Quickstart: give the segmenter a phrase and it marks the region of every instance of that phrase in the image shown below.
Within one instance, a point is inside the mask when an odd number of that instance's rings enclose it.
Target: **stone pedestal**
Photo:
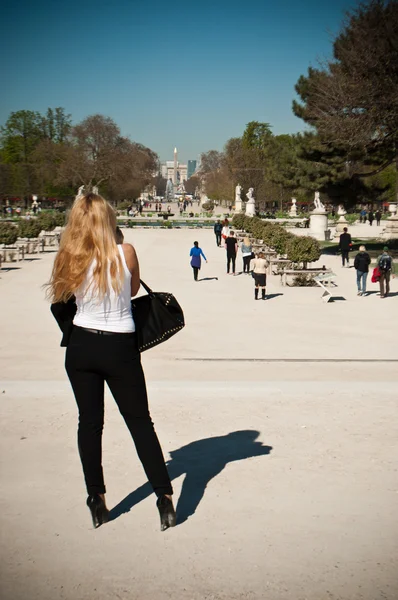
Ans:
[[[390,212],[392,217],[395,217],[397,214],[397,204],[393,203],[390,203],[389,206],[389,212]]]
[[[315,238],[320,241],[325,241],[325,233],[328,229],[328,212],[320,210],[315,210],[310,215],[310,229],[309,234]]]
[[[385,228],[382,233],[382,238],[385,239],[398,239],[398,216],[396,213],[395,215],[389,218],[385,221],[386,225]]]
[[[345,215],[341,215],[337,223],[336,228],[336,236],[341,234],[342,233],[343,233],[345,227],[349,228],[349,224],[347,221],[345,217]]]
[[[255,216],[255,204],[254,200],[252,201],[248,201],[246,204],[246,206],[245,215],[251,217]]]
[[[236,200],[235,203],[235,213],[237,214],[242,212],[242,200]]]

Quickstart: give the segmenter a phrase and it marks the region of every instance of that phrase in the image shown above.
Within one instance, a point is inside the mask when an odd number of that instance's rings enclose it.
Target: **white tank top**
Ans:
[[[92,293],[92,285],[93,272],[95,265],[95,260],[88,269],[84,282],[76,293],[76,299],[77,311],[73,322],[76,326],[119,333],[128,333],[136,331],[131,309],[131,274],[128,268],[121,245],[117,245],[120,254],[124,272],[124,279],[122,288],[119,294],[116,294],[111,284],[110,269],[108,271],[108,291],[102,299]]]

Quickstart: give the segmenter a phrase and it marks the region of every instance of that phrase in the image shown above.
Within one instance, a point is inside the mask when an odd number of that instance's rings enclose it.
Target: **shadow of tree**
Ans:
[[[253,457],[271,454],[272,447],[264,445],[257,440],[260,432],[253,430],[234,431],[226,435],[198,440],[169,453],[171,458],[167,463],[170,479],[173,480],[185,474],[180,497],[176,508],[178,525],[182,523],[195,513],[198,506],[204,495],[208,483],[222,471],[228,463]],[[127,496],[110,511],[110,520],[114,520],[123,514],[128,512],[137,504],[152,494],[153,490],[149,483],[145,483]]]

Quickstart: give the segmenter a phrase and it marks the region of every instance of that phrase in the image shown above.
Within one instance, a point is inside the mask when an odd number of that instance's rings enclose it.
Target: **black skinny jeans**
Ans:
[[[194,277],[195,282],[198,278],[198,276],[199,268],[197,267],[192,267],[194,276]]]
[[[160,445],[149,413],[145,380],[139,353],[136,347],[135,334],[100,335],[74,327],[67,349],[65,365],[75,396],[79,411],[78,445],[88,494],[104,494],[105,490],[102,465],[102,435],[104,419],[104,382],[106,382],[131,433],[140,459],[148,479],[157,496],[173,493],[169,477]]]
[[[349,263],[349,250],[346,250],[342,249],[342,263],[343,267],[345,264],[345,262],[346,260],[348,265]]]
[[[216,240],[217,247],[218,246],[222,245],[221,244],[221,232],[215,232]]]
[[[230,271],[230,266],[232,260],[232,272],[235,273],[236,254],[236,253],[227,254],[227,273],[231,272]]]
[[[252,259],[251,255],[249,255],[243,257],[243,270],[244,274],[245,272],[249,273],[251,259]]]

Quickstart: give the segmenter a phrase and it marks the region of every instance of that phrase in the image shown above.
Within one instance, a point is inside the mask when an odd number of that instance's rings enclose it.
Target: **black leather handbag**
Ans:
[[[133,316],[136,329],[137,343],[139,351],[142,352],[155,346],[165,341],[174,335],[185,326],[184,315],[180,305],[171,293],[154,292],[140,279],[141,284],[147,292],[147,295],[132,299],[131,303]]]

